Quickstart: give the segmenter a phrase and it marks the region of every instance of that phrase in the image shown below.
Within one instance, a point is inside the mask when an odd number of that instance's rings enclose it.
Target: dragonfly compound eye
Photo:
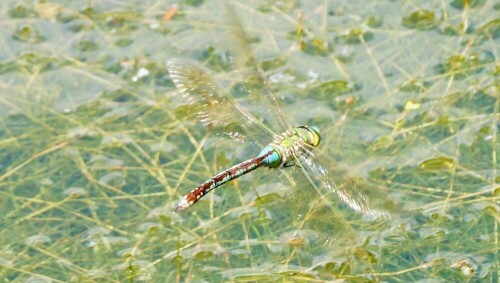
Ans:
[[[308,131],[308,140],[310,145],[314,147],[315,147],[319,146],[321,139],[320,133],[319,129],[315,126],[306,126],[306,128]]]

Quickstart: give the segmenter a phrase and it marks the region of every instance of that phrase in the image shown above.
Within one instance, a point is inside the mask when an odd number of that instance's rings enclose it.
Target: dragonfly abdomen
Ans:
[[[191,206],[195,203],[205,195],[212,190],[228,182],[252,171],[263,165],[271,167],[267,165],[270,157],[276,152],[271,148],[267,151],[263,151],[256,157],[243,162],[239,164],[233,166],[219,173],[206,181],[195,189],[190,192],[183,197],[177,206],[176,211],[180,211],[187,208]]]

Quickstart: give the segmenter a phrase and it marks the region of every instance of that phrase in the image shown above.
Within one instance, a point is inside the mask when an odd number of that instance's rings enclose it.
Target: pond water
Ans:
[[[0,3],[0,215],[0,278],[4,282],[335,282],[499,282],[499,198],[500,104],[499,77],[500,5],[491,0],[405,1],[227,1],[191,0],[173,1],[6,1]],[[259,154],[262,145],[272,141],[271,134],[244,128],[248,117],[234,115],[239,108],[254,116],[255,123],[280,134],[279,122],[282,117],[292,126],[307,124],[320,128],[322,141],[316,152],[334,186],[330,188],[304,177],[302,166],[280,169],[259,169],[212,191],[195,205],[177,214],[173,210],[181,197],[218,172]],[[228,101],[208,118],[227,123],[205,126],[197,116],[207,105],[193,105],[175,86],[165,62],[173,58],[197,61]],[[375,214],[351,205],[335,186],[381,208],[388,213]]]

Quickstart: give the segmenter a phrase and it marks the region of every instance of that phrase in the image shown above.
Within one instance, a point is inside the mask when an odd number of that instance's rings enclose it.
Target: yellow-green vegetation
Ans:
[[[229,10],[217,0],[150,1],[5,1],[0,6],[0,282],[331,282],[337,279],[353,282],[497,282],[500,268],[500,176],[499,5],[492,0],[406,1],[228,1]],[[236,123],[223,126],[236,142],[217,134],[219,124],[205,127],[175,88],[164,62],[174,56],[196,60],[213,72],[213,78],[246,110],[263,118],[258,122],[269,123],[267,115],[276,109],[258,100],[267,93],[250,91],[264,82],[274,93],[282,113],[300,124],[316,125],[321,131],[322,141],[318,151],[334,160],[339,173],[352,177],[348,185],[368,183],[388,194],[386,206],[395,213],[376,219],[353,212],[327,188],[314,188],[299,177],[301,169],[260,170],[215,190],[190,209],[176,214],[172,211],[180,197],[217,172],[258,154],[259,147],[235,134],[246,126]],[[239,59],[253,57],[264,77],[239,77],[237,72],[256,67]],[[242,43],[236,35],[244,31],[247,41]]]

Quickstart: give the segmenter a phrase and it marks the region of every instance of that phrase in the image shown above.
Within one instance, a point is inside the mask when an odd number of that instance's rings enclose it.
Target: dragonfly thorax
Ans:
[[[267,154],[271,151],[274,151],[264,159],[263,164],[264,166],[272,168],[281,167],[287,167],[293,165],[295,160],[300,157],[309,154],[311,150],[319,145],[321,140],[318,128],[306,126],[305,125],[292,128],[286,132],[279,135],[275,136],[274,140],[261,151],[260,155]]]

